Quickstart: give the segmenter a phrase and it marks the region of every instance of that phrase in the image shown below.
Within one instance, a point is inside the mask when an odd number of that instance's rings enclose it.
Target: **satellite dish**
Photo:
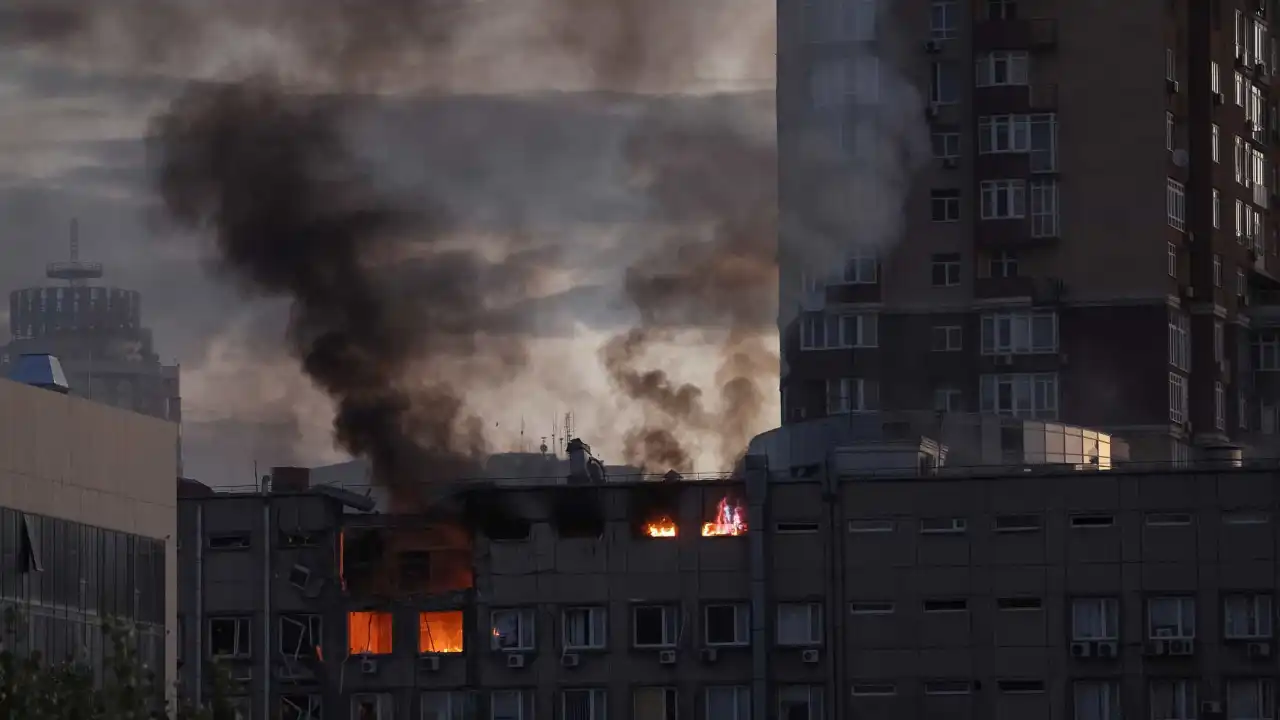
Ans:
[[[1172,152],[1172,160],[1175,166],[1182,168],[1187,167],[1189,160],[1189,156],[1187,151],[1183,149],[1177,149]]]

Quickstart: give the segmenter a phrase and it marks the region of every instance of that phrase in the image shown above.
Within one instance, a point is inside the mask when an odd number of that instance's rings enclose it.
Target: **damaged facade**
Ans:
[[[749,455],[736,480],[692,481],[674,475],[631,482],[522,484],[478,483],[460,493],[458,506],[434,518],[360,512],[361,497],[305,484],[305,471],[281,471],[264,493],[192,496],[183,500],[183,548],[203,548],[183,563],[184,678],[196,682],[211,656],[221,658],[237,678],[246,718],[296,720],[536,720],[685,720],[983,717],[1120,717],[1089,711],[1114,707],[1132,717],[1152,717],[1172,702],[1208,718],[1233,703],[1272,703],[1277,666],[1272,622],[1276,559],[1274,471],[1238,467],[1235,461],[1200,470],[1095,468],[1062,462],[985,471],[948,471],[938,444],[920,440],[791,455],[775,469],[765,455]],[[872,459],[898,469],[878,476],[865,464]]]

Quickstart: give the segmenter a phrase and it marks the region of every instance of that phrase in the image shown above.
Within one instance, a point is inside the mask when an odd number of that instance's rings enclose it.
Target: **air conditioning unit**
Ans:
[[[363,674],[376,674],[378,670],[378,661],[371,658],[362,658],[360,662],[360,669]]]
[[[1272,657],[1272,647],[1270,642],[1250,642],[1247,647],[1247,654],[1250,659],[1258,659],[1256,660],[1269,659]]]
[[[701,658],[704,663],[711,664],[717,662],[718,658],[718,649],[714,648],[704,648],[701,652]]]
[[[441,663],[440,662],[440,657],[435,655],[424,655],[420,657],[420,664],[427,670],[434,672],[439,671]]]
[[[662,665],[674,665],[677,661],[677,654],[675,650],[663,650],[658,653],[658,662]]]
[[[1119,644],[1114,641],[1100,641],[1095,644],[1095,655],[1100,658],[1113,659],[1119,657]]]
[[[575,653],[563,653],[560,662],[563,667],[570,668],[578,667],[581,663],[581,658],[579,654]]]
[[[938,54],[942,49],[941,43],[935,40],[930,40],[925,43],[925,51],[930,54]]]
[[[810,664],[818,663],[820,659],[820,651],[816,649],[806,649],[801,652],[801,659],[803,663]]]
[[[1222,703],[1216,701],[1206,701],[1201,703],[1200,708],[1201,715],[1209,716],[1220,715],[1223,713]]]
[[[508,653],[506,656],[506,667],[515,669],[524,668],[527,660],[523,654],[513,653]]]
[[[1179,82],[1175,80],[1167,80],[1167,87],[1169,94],[1176,94],[1179,92],[1180,86]]]
[[[1221,106],[1225,105],[1225,94],[1221,92],[1212,93],[1212,101],[1215,106]]]
[[[1164,656],[1169,654],[1168,641],[1164,640],[1153,640],[1147,642],[1144,649],[1147,656]]]
[[[1189,639],[1179,639],[1169,641],[1168,646],[1168,654],[1172,656],[1189,656],[1194,654],[1194,641]]]
[[[1072,642],[1070,648],[1071,656],[1078,658],[1089,658],[1092,654],[1092,647],[1090,642]]]
[[[954,157],[946,157],[948,158],[943,158],[942,163],[943,168],[948,169],[957,169],[959,166],[959,159]]]

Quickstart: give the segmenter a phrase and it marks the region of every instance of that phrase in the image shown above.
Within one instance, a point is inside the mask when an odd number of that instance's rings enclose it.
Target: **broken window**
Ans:
[[[286,656],[296,658],[306,658],[317,657],[322,640],[322,619],[320,615],[310,614],[286,614],[280,616],[280,652]]]
[[[24,514],[21,519],[20,530],[20,540],[21,546],[19,568],[19,573],[42,572],[43,568],[40,557],[40,546],[37,539],[40,533],[39,517],[31,514]]]
[[[516,517],[489,518],[483,525],[483,531],[490,540],[500,542],[515,542],[528,540],[531,533],[531,524],[527,519]]]
[[[247,617],[217,617],[209,619],[209,653],[211,657],[220,659],[243,658],[251,658],[251,619]]]
[[[360,693],[352,696],[351,720],[393,720],[394,716],[393,698],[390,694],[376,693]]]
[[[211,535],[207,541],[207,546],[209,550],[235,550],[246,549],[250,547],[250,535],[247,533],[238,533],[236,534],[227,534]]]
[[[705,537],[735,536],[744,535],[747,529],[746,510],[742,503],[731,497],[726,496],[719,499],[709,520],[703,524],[701,534]]]
[[[464,651],[464,615],[462,610],[453,610],[449,611],[421,612],[419,622],[419,652],[424,654],[433,653],[459,653]]]
[[[680,483],[663,483],[648,487],[636,488],[631,495],[631,519],[637,537],[666,538],[673,538],[679,535],[677,520],[680,516]]]
[[[348,629],[349,637],[349,650],[352,655],[383,655],[392,653],[393,639],[393,617],[391,612],[359,611],[349,613]]]
[[[323,720],[321,695],[281,695],[280,700],[280,720]]]
[[[469,693],[458,691],[429,691],[421,694],[420,713],[420,720],[473,720],[474,714],[473,710],[474,706],[473,698]]]
[[[552,509],[552,520],[561,538],[599,538],[604,532],[604,519],[598,490],[594,488],[573,488],[575,489],[557,491]]]
[[[290,583],[295,587],[301,590],[306,590],[311,576],[311,570],[304,565],[296,564],[291,569],[289,575]]]
[[[633,643],[635,647],[654,648],[673,647],[678,637],[680,618],[677,608],[663,605],[652,605],[650,606],[638,606],[633,609]]]
[[[534,649],[534,615],[532,609],[508,609],[493,611],[491,616],[492,634],[492,648],[496,650],[517,651],[528,651]]]

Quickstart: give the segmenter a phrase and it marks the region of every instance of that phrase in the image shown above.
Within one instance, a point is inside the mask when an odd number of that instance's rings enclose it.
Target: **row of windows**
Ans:
[[[1051,311],[1010,311],[984,314],[980,319],[980,352],[985,355],[1053,354],[1058,351],[1058,315]],[[879,346],[877,312],[848,312],[838,313],[817,311],[804,313],[800,326],[800,349],[805,350],[875,348]],[[956,351],[962,349],[962,328],[958,326],[937,326],[931,330],[931,349],[935,351]],[[948,281],[954,271],[958,275],[959,261],[939,260],[935,257],[935,276],[941,273]],[[1173,339],[1171,324],[1171,349]]]
[[[979,376],[979,410],[984,413],[1050,420],[1058,416],[1058,375],[1054,373],[1015,373],[1011,374],[988,374]],[[825,381],[825,408],[828,415],[851,413],[874,412],[880,408],[879,384],[875,379],[847,377],[843,378],[830,378]],[[956,388],[945,387],[936,389],[935,401],[939,410],[953,412],[959,411],[964,392]]]
[[[1044,530],[1044,516],[1036,513],[998,514],[992,518],[990,528],[994,533],[1017,533],[1038,532]],[[963,517],[934,517],[911,520],[921,534],[963,534],[969,531],[969,520]],[[1270,524],[1272,514],[1261,510],[1241,509],[1223,511],[1216,514],[1223,526],[1253,526]],[[1166,511],[1145,513],[1144,522],[1147,527],[1156,528],[1190,527],[1195,523],[1195,515],[1190,512]],[[892,533],[898,530],[903,521],[893,518],[859,518],[848,521],[847,528],[850,533]],[[1108,513],[1082,513],[1069,516],[1069,525],[1075,529],[1091,529],[1112,527],[1117,524],[1116,515]]]
[[[1020,220],[1030,218],[1030,236],[1036,238],[1057,237],[1059,228],[1059,190],[1056,180],[1039,180],[1005,179],[982,181],[979,186],[979,215],[981,220]],[[961,193],[959,189],[931,189],[930,200],[930,217],[933,222],[954,223],[962,221],[961,204]]]

